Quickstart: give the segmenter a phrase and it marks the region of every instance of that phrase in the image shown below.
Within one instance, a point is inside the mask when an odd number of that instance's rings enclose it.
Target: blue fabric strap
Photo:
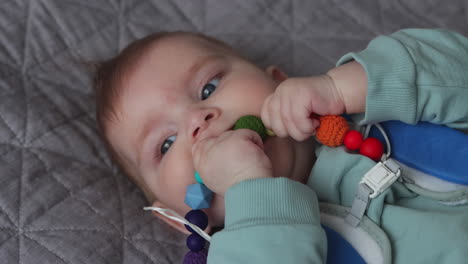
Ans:
[[[421,122],[416,125],[411,125],[397,121],[389,121],[380,123],[385,130],[392,146],[392,157],[408,166],[450,182],[461,184],[468,185],[468,164],[467,160],[468,154],[468,135],[454,129],[441,125],[437,125],[425,122]],[[370,136],[377,138],[385,142],[379,130],[373,127],[370,132]]]

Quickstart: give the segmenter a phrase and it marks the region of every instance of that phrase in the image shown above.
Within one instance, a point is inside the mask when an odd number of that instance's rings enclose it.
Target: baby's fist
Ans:
[[[317,119],[311,118],[314,114],[321,115],[338,115],[344,113],[345,107],[341,94],[335,87],[332,79],[326,75],[318,76],[289,78],[280,83],[273,94],[266,98],[262,107],[261,117],[266,127],[271,128],[278,137],[285,137],[289,136],[298,141],[302,141],[315,134],[315,130],[320,125]]]
[[[198,142],[193,146],[192,151],[195,169],[198,171],[205,185],[214,192],[223,196],[228,188],[244,180],[260,178],[272,177],[272,167],[271,162],[263,150],[263,143],[259,135],[251,130],[242,129],[228,131],[217,137],[213,137],[204,139]]]

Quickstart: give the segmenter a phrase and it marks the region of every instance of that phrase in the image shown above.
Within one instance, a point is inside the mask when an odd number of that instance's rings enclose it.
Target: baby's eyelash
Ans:
[[[170,132],[165,132],[158,142],[156,146],[155,147],[155,151],[153,158],[157,161],[161,160],[165,154],[161,153],[161,149],[165,142],[170,136],[171,138],[171,133],[173,133],[172,131]],[[175,134],[172,135],[176,136]]]
[[[164,140],[163,140],[161,141],[157,144],[157,145],[155,149],[155,152],[154,159],[157,161],[161,159],[163,155],[160,150],[163,144],[164,144]]]
[[[161,160],[164,155],[161,152],[161,148],[164,143],[165,139],[165,137],[163,137],[162,140],[160,140],[155,148],[154,159],[157,161]]]
[[[224,72],[220,72],[216,74],[211,78],[204,82],[201,86],[198,91],[198,95],[201,97],[202,92],[206,84],[210,83],[211,81],[216,80],[216,85],[219,86],[219,85],[222,81],[222,79],[224,76]]]

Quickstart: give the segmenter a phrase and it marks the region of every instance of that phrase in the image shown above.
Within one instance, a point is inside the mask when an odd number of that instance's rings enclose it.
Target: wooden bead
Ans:
[[[356,150],[360,148],[363,141],[363,137],[361,133],[359,131],[353,130],[351,130],[347,132],[344,138],[344,144],[348,149],[352,150]]]
[[[384,147],[382,143],[377,139],[372,137],[369,137],[362,142],[360,149],[360,154],[370,158],[371,159],[376,161],[380,159],[382,156],[384,151]]]

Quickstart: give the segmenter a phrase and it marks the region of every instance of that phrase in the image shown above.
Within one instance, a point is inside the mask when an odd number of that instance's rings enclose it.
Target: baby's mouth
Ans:
[[[281,138],[274,136],[269,136],[267,131],[260,118],[253,116],[243,116],[234,125],[232,129],[238,129],[245,128],[250,129],[258,133],[262,137],[263,143],[263,150],[270,160],[273,167],[273,177],[286,177],[306,184],[309,174],[311,168],[306,168],[302,173],[302,169],[296,173],[295,170],[295,162],[297,151],[294,142],[291,138]]]

